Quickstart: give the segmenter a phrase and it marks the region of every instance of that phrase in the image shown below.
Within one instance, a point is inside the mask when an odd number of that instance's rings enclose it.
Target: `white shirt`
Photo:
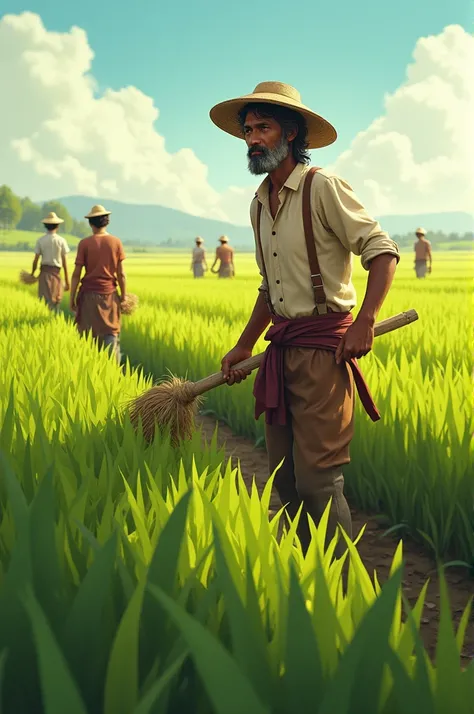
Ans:
[[[70,250],[65,239],[56,233],[48,232],[37,240],[34,253],[42,256],[42,264],[51,266],[62,267],[62,259]]]

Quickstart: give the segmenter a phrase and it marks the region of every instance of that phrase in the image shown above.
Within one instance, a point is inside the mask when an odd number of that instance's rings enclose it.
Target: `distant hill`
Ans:
[[[113,200],[78,196],[59,198],[73,217],[82,217],[89,211],[91,206],[98,203],[104,205],[113,212],[113,223],[111,228],[123,241],[157,246],[172,241],[171,245],[190,245],[196,236],[202,236],[208,248],[218,243],[219,235],[227,234],[232,244],[251,247],[254,243],[252,227],[238,226],[221,221],[198,217],[173,209],[157,205],[148,205],[128,204]]]
[[[221,233],[228,235],[231,243],[237,247],[253,249],[254,243],[253,232],[250,226],[240,226],[220,221],[198,217],[173,209],[157,205],[147,205],[129,204],[113,200],[82,196],[70,196],[57,199],[66,206],[71,215],[78,220],[83,218],[93,204],[101,203],[107,206],[113,213],[112,229],[124,242],[145,245],[167,245],[176,247],[190,245],[198,234],[203,237],[208,248],[216,244]],[[463,234],[474,229],[474,217],[466,213],[458,212],[408,215],[390,215],[377,217],[383,228],[393,235],[402,235],[413,232],[419,225],[430,231],[441,231],[446,234],[455,233]]]

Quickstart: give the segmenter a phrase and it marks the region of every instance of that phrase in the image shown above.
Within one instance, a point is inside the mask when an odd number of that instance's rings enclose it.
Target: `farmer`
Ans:
[[[41,255],[41,264],[38,285],[38,296],[40,300],[44,300],[52,312],[58,313],[63,294],[63,284],[60,277],[61,266],[64,270],[65,290],[70,290],[66,255],[70,250],[65,239],[58,234],[59,225],[65,221],[58,217],[55,212],[50,212],[42,222],[47,232],[37,240],[31,275],[34,276]]]
[[[221,245],[216,248],[215,259],[210,272],[217,273],[219,278],[230,278],[235,275],[234,258],[234,252],[232,247],[228,243],[228,236],[222,235],[219,239]],[[218,260],[220,260],[220,264],[218,270],[213,270]]]
[[[108,233],[107,228],[111,212],[96,204],[86,216],[92,229],[92,235],[79,241],[71,287],[70,306],[72,311],[76,312],[76,322],[79,333],[82,334],[90,330],[100,346],[107,347],[114,356],[119,364],[121,360],[120,348],[121,304],[126,296],[126,279],[123,270],[124,251],[121,241],[115,236]],[[83,267],[85,271],[78,294],[77,292]],[[120,288],[120,299],[116,290],[117,282]]]
[[[204,276],[204,272],[208,269],[207,267],[206,256],[204,248],[202,248],[203,240],[199,235],[195,240],[196,246],[193,250],[192,254],[192,258],[191,269],[193,272],[194,278],[201,278]]]
[[[414,245],[415,255],[415,269],[417,278],[425,278],[427,272],[431,273],[432,269],[432,260],[431,245],[430,241],[425,238],[426,234],[426,230],[423,228],[417,228],[415,233],[417,240]],[[427,264],[429,259],[429,267]]]
[[[369,352],[373,346],[375,320],[391,284],[399,258],[398,246],[368,213],[346,181],[328,171],[310,169],[308,150],[333,144],[337,135],[332,125],[301,103],[300,95],[293,87],[277,82],[260,83],[252,94],[220,103],[209,112],[214,123],[229,134],[246,140],[249,171],[255,175],[267,174],[251,202],[250,213],[256,244],[256,257],[262,279],[254,309],[236,345],[222,359],[221,368],[228,385],[244,380],[249,372],[231,367],[251,355],[256,341],[271,322],[266,338],[271,342],[255,380],[256,416],[266,412],[265,430],[270,474],[284,461],[273,482],[291,519],[303,504],[298,534],[305,551],[310,541],[306,512],[317,523],[332,496],[327,539],[334,537],[338,522],[352,538],[351,514],[343,492],[343,465],[350,462],[349,448],[354,428],[354,384],[372,420],[380,418],[355,360]],[[369,271],[366,293],[356,319],[351,315],[357,299],[352,282],[351,253],[360,256],[363,267]],[[337,553],[342,554],[341,536]]]

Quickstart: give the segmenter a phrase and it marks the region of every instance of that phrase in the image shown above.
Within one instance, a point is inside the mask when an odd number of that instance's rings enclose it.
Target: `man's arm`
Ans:
[[[431,273],[432,263],[432,256],[431,243],[428,243],[428,252],[429,266],[429,270]]]
[[[120,290],[120,297],[121,301],[125,300],[126,296],[126,277],[123,268],[123,261],[119,261],[117,269],[117,278]]]
[[[86,249],[85,249],[83,240],[81,240],[77,247],[77,252],[75,262],[75,267],[72,276],[71,281],[70,304],[70,308],[73,312],[77,309],[76,296],[77,290],[80,282],[82,269],[85,265]]]
[[[33,262],[31,275],[33,276],[38,266],[40,255],[39,253],[35,253],[35,256]]]
[[[271,319],[270,313],[265,298],[264,294],[261,290],[258,296],[250,318],[237,343],[234,348],[227,353],[222,360],[221,367],[224,377],[229,385],[240,382],[248,376],[251,372],[243,370],[232,370],[232,365],[250,357],[257,341],[269,323]]]
[[[212,266],[211,267],[211,272],[214,272],[214,268],[219,259],[219,249],[216,249],[215,258]]]
[[[75,268],[73,272],[71,281],[70,304],[70,308],[73,312],[77,310],[76,295],[78,286],[81,278],[82,266],[76,264]]]
[[[65,285],[65,289],[67,292],[70,288],[68,270],[67,262],[66,253],[62,253],[62,265],[64,272]]]
[[[358,358],[364,356],[372,349],[374,337],[374,329],[376,318],[393,281],[397,263],[397,257],[391,254],[381,254],[372,259],[369,269],[369,275],[364,299],[356,319],[346,332],[340,342],[336,351],[336,363],[339,364],[343,360],[349,360],[354,357]]]

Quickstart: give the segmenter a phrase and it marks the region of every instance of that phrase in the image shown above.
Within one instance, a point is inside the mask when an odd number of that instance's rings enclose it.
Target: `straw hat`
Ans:
[[[203,239],[199,236],[197,237],[196,237],[195,241],[198,245],[199,244],[203,243]]]
[[[223,235],[221,236],[220,236],[219,240],[221,243],[225,243],[228,242],[228,237],[224,235]]]
[[[93,206],[90,212],[84,217],[86,218],[90,218],[108,215],[112,214],[111,213],[111,212],[106,210],[102,205],[97,205]]]
[[[58,225],[64,223],[63,219],[59,218],[55,212],[50,212],[46,218],[42,219],[42,223],[45,224],[53,224]]]
[[[244,139],[238,120],[238,112],[248,103],[258,103],[263,102],[283,106],[298,112],[305,118],[308,130],[308,144],[310,149],[319,148],[332,144],[337,139],[337,133],[334,127],[326,120],[314,112],[302,103],[300,93],[292,86],[279,82],[262,82],[257,85],[251,94],[246,95],[219,103],[210,110],[210,117],[214,124],[226,132],[239,138]]]
[[[419,234],[426,235],[426,230],[424,228],[420,227],[416,229],[415,234]]]

